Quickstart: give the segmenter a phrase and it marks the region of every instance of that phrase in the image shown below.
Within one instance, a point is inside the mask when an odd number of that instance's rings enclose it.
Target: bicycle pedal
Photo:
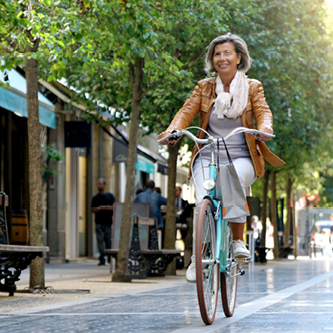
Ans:
[[[238,262],[247,263],[247,264],[251,262],[251,258],[236,258],[235,261]]]
[[[243,276],[244,274],[245,276],[245,271],[243,270],[239,270],[239,275]]]

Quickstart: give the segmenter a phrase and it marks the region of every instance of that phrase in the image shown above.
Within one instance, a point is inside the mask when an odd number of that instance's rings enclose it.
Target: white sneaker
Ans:
[[[231,244],[233,244],[234,253],[234,257],[236,258],[249,259],[251,258],[251,255],[249,251],[246,247],[244,241],[238,240],[234,241],[232,241]]]
[[[186,272],[186,280],[189,282],[196,282],[196,270],[195,261],[195,257],[193,254],[191,257],[191,263],[188,268]]]

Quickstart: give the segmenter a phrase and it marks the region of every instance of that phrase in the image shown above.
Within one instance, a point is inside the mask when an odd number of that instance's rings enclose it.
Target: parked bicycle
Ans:
[[[199,157],[202,150],[210,148],[211,154],[209,168],[209,175],[203,180],[203,186],[207,193],[200,204],[196,229],[196,246],[195,250],[196,260],[196,283],[198,300],[201,316],[205,324],[209,325],[214,322],[216,312],[218,297],[218,291],[221,290],[221,296],[223,309],[226,316],[231,317],[234,313],[236,301],[238,276],[245,274],[245,271],[239,268],[239,262],[248,262],[252,259],[235,259],[233,254],[232,237],[231,229],[228,221],[223,219],[222,210],[223,205],[222,198],[217,196],[216,185],[221,179],[216,177],[218,175],[216,171],[219,166],[215,159],[215,150],[219,142],[227,141],[234,135],[244,133],[248,133],[257,136],[261,134],[266,136],[275,137],[273,135],[256,130],[243,127],[236,128],[223,138],[214,138],[207,133],[206,139],[199,139],[187,130],[195,127],[189,127],[191,128],[175,130],[169,135],[158,141],[160,142],[169,139],[177,140],[183,135],[187,136],[198,144],[205,145],[198,151]],[[223,188],[223,184],[218,184],[221,188]],[[193,176],[195,188],[196,186],[194,177]],[[191,167],[193,171],[193,161]]]

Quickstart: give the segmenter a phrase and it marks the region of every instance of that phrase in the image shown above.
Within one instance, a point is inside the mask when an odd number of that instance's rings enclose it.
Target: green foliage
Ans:
[[[58,161],[62,161],[64,158],[64,156],[56,149],[56,145],[54,144],[50,145],[48,145],[46,146],[44,151],[47,155],[48,156],[48,160]]]
[[[278,180],[282,192],[285,178],[290,177],[298,184],[311,184],[313,171],[323,169],[331,163],[332,147],[332,107],[333,96],[331,31],[323,25],[328,22],[323,0],[230,0],[226,2],[211,0],[193,2],[188,0],[161,2],[126,0],[109,1],[105,0],[58,1],[42,0],[37,2],[8,0],[0,2],[0,53],[4,64],[1,69],[23,65],[23,54],[38,59],[41,77],[49,81],[65,78],[69,87],[76,91],[71,98],[87,105],[88,119],[100,118],[98,111],[110,112],[110,123],[120,124],[131,120],[132,74],[134,61],[138,56],[145,60],[142,82],[141,111],[140,125],[150,132],[160,132],[165,129],[191,93],[197,81],[205,77],[203,65],[206,48],[213,38],[228,31],[238,34],[247,42],[253,62],[249,77],[259,79],[263,84],[266,98],[274,116],[274,127],[276,138],[269,142],[268,146],[288,163],[279,169]],[[38,40],[39,44],[32,53],[25,53],[27,45],[34,46]],[[256,183],[255,192],[260,190],[262,184]]]
[[[253,65],[247,76],[259,79],[263,84],[265,96],[274,116],[274,130],[276,138],[268,142],[268,146],[279,156],[286,161],[286,165],[279,168],[278,180],[283,189],[286,178],[290,177],[294,180],[295,185],[305,183],[312,178],[313,171],[321,169],[331,162],[330,156],[332,152],[331,135],[332,103],[333,97],[332,92],[333,73],[330,65],[333,59],[331,40],[323,24],[325,17],[325,9],[321,0],[313,1],[305,0],[259,1],[255,0],[250,2],[242,1],[241,7],[239,1],[228,1],[226,9],[230,14],[231,18],[229,22],[230,30],[244,37],[248,45],[250,53],[253,59]],[[261,184],[257,183],[255,187],[255,193],[261,190]]]
[[[45,155],[45,160],[44,158],[42,170],[43,170],[43,175],[42,175],[44,180],[48,180],[59,172],[58,170],[52,167],[50,167],[49,162],[51,161],[60,162],[64,160],[64,156],[56,149],[56,145],[54,144],[50,144],[52,145],[47,145],[43,150],[43,155]]]

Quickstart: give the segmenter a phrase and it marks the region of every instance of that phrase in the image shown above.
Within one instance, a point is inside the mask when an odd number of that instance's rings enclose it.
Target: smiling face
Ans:
[[[216,71],[219,75],[221,79],[226,78],[226,79],[233,78],[237,71],[237,66],[241,60],[241,54],[237,55],[233,44],[228,42],[216,45],[214,50],[213,61],[214,67]]]

